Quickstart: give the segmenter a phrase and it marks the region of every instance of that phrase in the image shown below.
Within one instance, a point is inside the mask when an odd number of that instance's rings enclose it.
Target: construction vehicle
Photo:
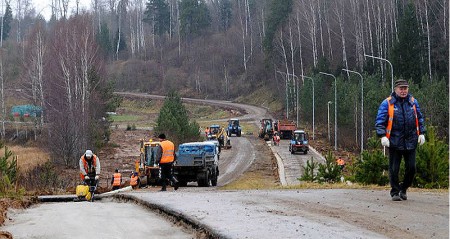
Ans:
[[[198,186],[204,187],[217,186],[217,182],[219,173],[218,162],[218,154],[219,156],[218,148],[214,142],[208,141],[203,142],[193,142],[180,144],[175,155],[177,159],[173,167],[174,171],[174,174],[178,180],[180,186],[186,186],[188,182],[197,182]]]
[[[156,186],[159,182],[159,165],[156,158],[160,149],[160,143],[152,140],[146,141],[140,139],[140,157],[139,161],[136,161],[136,172],[138,172],[140,184],[139,186],[151,185]]]
[[[260,122],[259,137],[267,141],[271,139],[274,133],[274,128],[273,121],[272,119],[264,118],[266,119],[261,119]]]
[[[231,143],[229,138],[225,131],[220,125],[214,124],[209,127],[208,140],[216,140],[218,141],[221,148],[227,149],[231,148]]]
[[[275,122],[275,129],[278,133],[279,134],[281,139],[291,139],[293,134],[297,127],[295,122],[290,120],[279,120]]]
[[[302,152],[306,155],[309,149],[308,142],[308,134],[303,130],[295,130],[290,141],[289,146],[289,152],[290,150],[291,154],[295,154],[297,152]]]
[[[228,120],[228,126],[226,132],[227,132],[227,136],[231,137],[233,133],[234,134],[238,137],[240,137],[242,129],[241,128],[239,119],[232,119]]]

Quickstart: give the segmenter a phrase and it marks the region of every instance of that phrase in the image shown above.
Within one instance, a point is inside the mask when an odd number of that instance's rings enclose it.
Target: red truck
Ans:
[[[290,120],[277,120],[275,123],[275,128],[278,133],[279,134],[281,139],[291,139],[294,131],[295,131],[297,127],[295,122]]]

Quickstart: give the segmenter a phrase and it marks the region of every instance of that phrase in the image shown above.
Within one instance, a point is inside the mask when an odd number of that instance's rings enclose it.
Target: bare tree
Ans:
[[[50,142],[52,151],[62,159],[66,165],[76,165],[78,154],[88,147],[92,148],[89,130],[92,123],[92,118],[95,114],[95,110],[99,110],[92,98],[92,93],[95,89],[98,82],[92,82],[92,73],[98,70],[101,66],[98,56],[98,50],[95,40],[95,35],[91,23],[91,18],[85,15],[79,15],[78,17],[72,18],[68,22],[63,22],[57,27],[52,35],[58,37],[58,39],[52,39],[50,53],[53,57],[49,59],[51,65],[48,69],[49,73],[47,86],[52,93],[49,95],[48,104],[48,110],[51,115],[51,133]]]

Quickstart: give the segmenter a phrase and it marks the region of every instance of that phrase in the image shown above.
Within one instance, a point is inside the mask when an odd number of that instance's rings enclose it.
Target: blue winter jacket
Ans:
[[[394,106],[394,116],[390,139],[390,148],[395,148],[399,150],[411,150],[416,148],[418,143],[418,137],[416,127],[415,116],[413,106],[415,103],[419,125],[419,134],[425,134],[424,118],[422,114],[417,99],[412,100],[412,96],[409,93],[405,99],[398,98],[394,91],[391,95],[392,97],[390,101]],[[388,122],[388,102],[386,98],[381,104],[378,111],[375,124],[376,132],[379,137],[382,137],[386,135],[386,129]]]

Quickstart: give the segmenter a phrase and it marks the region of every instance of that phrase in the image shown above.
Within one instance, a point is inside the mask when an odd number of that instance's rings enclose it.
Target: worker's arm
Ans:
[[[161,145],[158,145],[158,149],[156,153],[155,161],[158,165],[162,157],[162,149]]]
[[[86,175],[87,174],[84,168],[84,164],[83,163],[82,158],[80,158],[79,163],[79,165],[80,171],[82,175]]]
[[[101,171],[100,161],[98,155],[96,158],[96,170],[95,168],[96,172],[96,175],[100,175]]]

